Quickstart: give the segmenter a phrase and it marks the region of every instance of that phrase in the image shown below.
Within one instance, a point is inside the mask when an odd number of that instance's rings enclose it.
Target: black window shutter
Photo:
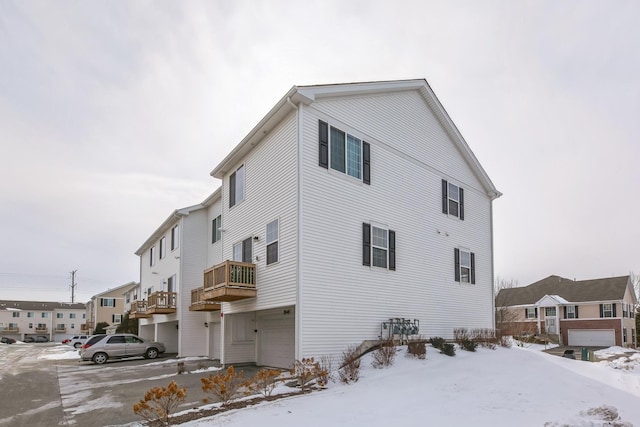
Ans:
[[[471,284],[475,284],[475,255],[474,253],[470,253],[471,267]]]
[[[212,222],[212,243],[215,243],[216,229],[216,219],[213,219]]]
[[[615,304],[612,304],[613,313],[613,317],[617,317],[616,310],[616,305],[618,304],[613,303]]]
[[[538,309],[536,306],[535,311],[535,318],[538,318]]]
[[[529,310],[527,309],[525,309],[525,319],[529,318],[528,317],[528,314]]]
[[[460,220],[464,220],[464,193],[463,188],[459,188],[459,218]]]
[[[251,238],[250,238],[243,240],[242,247],[242,261],[244,262],[251,263],[252,261],[252,245]]]
[[[370,144],[366,142],[363,141],[363,182],[370,185]]]
[[[578,307],[576,304],[575,309],[575,318],[577,319],[579,317],[578,314]]]
[[[455,274],[454,272],[455,281],[458,282],[460,281],[460,257],[459,250],[458,248],[454,248],[454,254]]]
[[[363,232],[363,249],[362,256],[363,262],[362,260],[364,266],[371,266],[371,237],[370,224],[364,223],[362,228]]]
[[[564,308],[564,319],[567,319],[567,306],[562,307]]]
[[[395,272],[396,266],[396,250],[395,231],[389,230],[388,233],[389,243],[389,270],[394,270]]]
[[[604,313],[603,304],[599,304],[600,314],[600,318],[603,318],[604,317]]]
[[[235,172],[230,176],[229,185],[229,207],[233,207],[235,205],[236,181],[236,174]]]
[[[443,179],[442,182],[442,211],[444,214],[448,214],[448,185],[447,181]]]
[[[321,121],[319,121],[319,166],[324,168],[328,168],[328,123]]]

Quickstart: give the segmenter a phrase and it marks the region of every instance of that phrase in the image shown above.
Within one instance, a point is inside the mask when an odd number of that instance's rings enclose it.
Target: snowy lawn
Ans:
[[[330,383],[328,389],[220,414],[216,416],[187,423],[182,426],[240,426],[259,425],[265,427],[308,426],[358,426],[375,427],[432,425],[437,426],[597,426],[640,427],[640,353],[612,361],[593,363],[567,359],[543,353],[540,346],[487,349],[479,348],[475,354],[458,349],[455,357],[444,356],[428,345],[427,360],[407,358],[403,347],[398,353],[394,365],[384,369],[373,369],[368,355],[363,358],[360,382],[349,385]]]

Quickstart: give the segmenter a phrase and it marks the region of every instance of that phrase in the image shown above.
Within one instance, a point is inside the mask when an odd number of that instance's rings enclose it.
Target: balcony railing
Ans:
[[[177,292],[169,292],[161,291],[159,292],[155,292],[148,296],[147,305],[147,314],[170,314],[176,312],[176,306]]]
[[[132,319],[147,318],[151,317],[151,314],[147,314],[147,301],[143,300],[136,300],[131,303],[130,307],[129,318]]]
[[[57,327],[54,329],[54,333],[66,333],[66,327]]]
[[[36,332],[41,333],[46,333],[48,332],[48,328],[45,326],[46,327],[42,327],[36,326],[35,329]]]
[[[9,333],[18,333],[19,331],[19,327],[15,326],[7,326],[2,329],[2,332]]]
[[[251,298],[256,296],[256,277],[255,264],[227,260],[224,262],[204,271],[204,300],[212,301],[229,302],[247,298]]]
[[[191,303],[189,307],[189,311],[219,311],[221,308],[220,304],[215,302],[209,301],[203,299],[204,295],[204,288],[199,288],[191,290]]]

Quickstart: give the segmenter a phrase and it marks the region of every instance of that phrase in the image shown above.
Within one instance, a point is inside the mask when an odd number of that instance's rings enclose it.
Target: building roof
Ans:
[[[258,144],[263,137],[268,134],[291,112],[297,110],[300,104],[309,105],[318,99],[336,97],[389,93],[394,93],[402,91],[417,91],[421,94],[436,116],[445,130],[485,189],[491,199],[498,198],[502,195],[496,188],[486,173],[425,79],[383,81],[337,84],[302,86],[293,86],[267,114],[231,152],[212,170],[211,175],[220,179]]]
[[[625,276],[577,281],[553,275],[524,287],[501,289],[496,298],[496,306],[500,307],[526,305],[533,305],[547,295],[557,296],[571,303],[594,301],[615,301],[622,300],[630,283],[630,276]]]
[[[86,308],[85,303],[69,303],[45,301],[26,301],[4,300],[0,300],[0,310],[13,311],[19,310],[20,311],[50,311],[64,309],[70,309],[85,310]]]
[[[120,291],[121,294],[125,294],[129,289],[131,289],[135,288],[138,284],[138,282],[132,281],[120,286],[106,290],[91,297],[91,300],[97,299],[96,298],[106,294],[112,293],[115,291]]]

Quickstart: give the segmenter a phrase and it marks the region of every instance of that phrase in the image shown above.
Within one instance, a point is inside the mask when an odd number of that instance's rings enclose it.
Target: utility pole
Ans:
[[[75,280],[75,275],[77,271],[78,270],[75,270],[71,272],[71,303],[73,304],[75,301],[75,295],[74,293],[76,285]]]

